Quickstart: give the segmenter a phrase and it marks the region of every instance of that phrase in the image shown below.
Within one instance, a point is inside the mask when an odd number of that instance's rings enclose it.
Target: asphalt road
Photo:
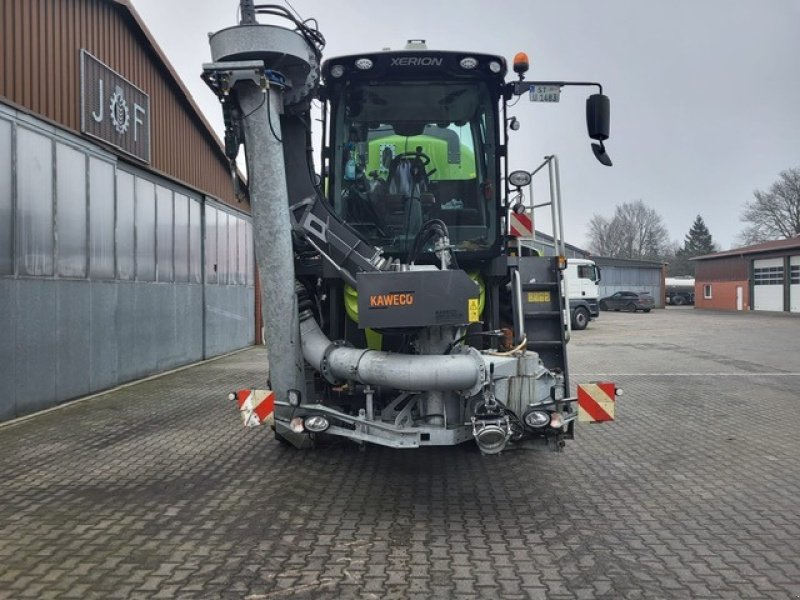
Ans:
[[[332,446],[301,453],[277,444],[264,430],[244,430],[226,395],[231,388],[263,386],[265,351],[256,348],[0,428],[0,598],[251,598],[597,598],[800,598],[800,318],[782,315],[714,313],[671,308],[646,314],[605,313],[585,331],[574,333],[570,356],[573,382],[610,378],[624,387],[615,424],[582,425],[563,453],[522,450],[485,458],[471,446],[395,451],[374,447]]]

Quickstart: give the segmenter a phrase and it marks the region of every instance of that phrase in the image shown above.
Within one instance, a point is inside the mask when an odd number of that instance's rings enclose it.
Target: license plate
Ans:
[[[531,102],[559,102],[561,87],[556,85],[536,85],[531,88],[529,93]]]

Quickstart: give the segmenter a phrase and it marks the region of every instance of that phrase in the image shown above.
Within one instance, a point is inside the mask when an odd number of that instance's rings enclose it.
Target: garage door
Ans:
[[[784,275],[783,258],[755,260],[753,264],[754,290],[754,299],[753,306],[754,310],[779,311],[784,311]]]
[[[792,256],[790,259],[790,310],[793,312],[800,312],[800,256]]]

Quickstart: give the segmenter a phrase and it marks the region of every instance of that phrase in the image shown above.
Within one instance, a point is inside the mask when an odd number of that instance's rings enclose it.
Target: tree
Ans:
[[[665,257],[669,265],[668,271],[670,275],[694,275],[695,269],[695,262],[688,260],[693,257],[710,254],[717,251],[717,247],[714,242],[711,234],[700,215],[698,215],[689,231],[685,237],[683,246],[678,248],[673,251],[671,256]]]
[[[589,247],[594,254],[602,256],[647,260],[660,260],[667,250],[669,243],[669,236],[661,218],[655,210],[646,206],[642,199],[616,206],[614,216],[610,220],[600,215],[593,215],[589,225]]]
[[[670,243],[663,257],[663,261],[668,263],[667,275],[672,276],[682,276],[692,273],[692,267],[687,257],[684,253],[683,248],[677,240]]]
[[[717,251],[717,247],[713,240],[712,236],[701,216],[698,214],[684,241],[683,252],[690,257],[706,255]]]
[[[742,215],[740,219],[748,225],[739,237],[744,244],[752,244],[772,240],[796,237],[800,234],[800,168],[793,168],[781,172],[777,181],[771,185],[768,191],[754,190],[754,199],[747,202]]]

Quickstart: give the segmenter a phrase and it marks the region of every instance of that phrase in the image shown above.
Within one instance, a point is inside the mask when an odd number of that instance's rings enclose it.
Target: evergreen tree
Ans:
[[[674,259],[669,262],[669,274],[674,276],[689,275],[694,276],[695,270],[695,262],[689,260],[690,258],[709,254],[717,252],[717,247],[713,240],[711,235],[701,216],[698,215],[685,238],[683,246],[676,251]]]
[[[701,216],[698,214],[689,232],[685,237],[684,247],[683,250],[689,257],[700,256],[716,252],[716,246],[708,229]]]

